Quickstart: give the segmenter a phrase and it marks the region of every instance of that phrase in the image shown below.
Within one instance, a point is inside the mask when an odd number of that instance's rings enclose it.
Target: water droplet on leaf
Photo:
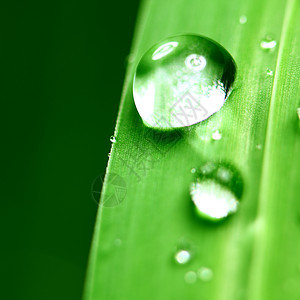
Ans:
[[[194,203],[197,215],[202,218],[213,221],[219,221],[236,212],[239,204],[239,200],[242,196],[243,184],[242,179],[238,171],[232,166],[228,164],[216,163],[209,162],[200,168],[200,172],[197,173],[198,176],[194,182],[193,181],[190,187],[190,192],[193,203]]]
[[[269,76],[273,76],[273,71],[272,70],[268,68],[267,71],[267,75]]]
[[[232,90],[232,85],[235,77],[236,67],[233,59],[229,53],[220,45],[214,41],[205,37],[193,35],[182,35],[169,38],[157,44],[149,49],[140,60],[134,77],[133,90],[134,99],[136,107],[145,125],[153,128],[166,129],[189,126],[200,122],[206,119],[213,114],[220,110]]]
[[[271,50],[275,48],[277,44],[276,40],[272,37],[272,36],[268,35],[266,36],[261,40],[260,45],[263,50],[267,50],[267,51]]]
[[[193,174],[197,173],[196,172],[196,168],[192,168],[190,172]]]
[[[212,139],[215,140],[221,140],[222,136],[220,132],[218,131],[220,130],[216,130],[212,135]]]
[[[179,250],[175,255],[175,260],[180,264],[185,264],[190,261],[191,257],[191,253],[190,255],[189,251],[185,250]]]
[[[297,108],[297,114],[300,121],[300,107]]]
[[[118,247],[122,245],[122,240],[118,238],[114,240],[114,245]]]
[[[116,137],[115,136],[111,136],[110,138],[110,142],[115,143],[116,141]]]
[[[212,270],[206,267],[201,267],[197,272],[198,277],[203,281],[209,281],[213,278],[213,274]]]
[[[261,144],[257,144],[256,147],[256,149],[261,150],[262,149],[262,145]]]
[[[189,271],[185,274],[184,278],[185,280],[188,284],[192,284],[196,282],[197,278],[197,274],[193,271]]]
[[[239,20],[240,24],[245,24],[247,22],[247,18],[244,14],[243,16],[241,16]]]

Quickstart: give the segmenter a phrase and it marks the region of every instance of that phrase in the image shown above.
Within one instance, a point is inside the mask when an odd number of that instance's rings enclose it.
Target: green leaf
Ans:
[[[299,299],[300,291],[300,250],[299,227],[300,218],[299,195],[300,171],[300,129],[296,109],[300,106],[299,63],[300,4],[298,0],[241,0],[221,1],[148,0],[143,3],[137,25],[132,53],[128,66],[115,135],[117,140],[113,145],[101,198],[91,251],[84,296],[84,300],[108,299],[125,300],[205,299],[228,300],[237,299],[262,300]],[[222,109],[205,121],[179,133],[169,134],[158,133],[144,126],[136,110],[132,96],[132,80],[137,63],[146,50],[161,39],[181,33],[191,33],[203,35],[215,40],[226,48],[235,59],[238,71],[234,90]],[[208,161],[225,161],[233,165],[241,172],[245,188],[238,212],[220,224],[205,223],[198,219],[194,212],[189,194],[189,186],[192,180],[191,168],[197,167]],[[175,264],[174,251],[183,238],[193,247],[193,254],[189,263],[182,265]],[[184,279],[186,272],[195,271],[202,267],[209,268],[213,273],[210,281],[198,279],[194,284],[188,284]],[[271,34],[278,43],[273,51],[264,51],[259,44],[266,34]],[[209,139],[216,128],[222,133],[222,140],[216,141]],[[247,16],[247,22],[242,25],[239,21],[241,16]],[[268,70],[273,70],[273,77],[267,74]]]

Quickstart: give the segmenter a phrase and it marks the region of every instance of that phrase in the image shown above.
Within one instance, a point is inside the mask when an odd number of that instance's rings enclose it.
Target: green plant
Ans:
[[[298,299],[300,292],[300,272],[299,268],[300,258],[299,222],[300,140],[299,121],[296,111],[299,104],[299,58],[300,2],[296,0],[199,1],[167,0],[144,1],[141,9],[132,50],[133,61],[129,62],[115,134],[117,140],[113,145],[100,204],[111,194],[113,175],[117,174],[126,184],[126,195],[122,203],[114,207],[100,206],[96,223],[87,276],[84,300],[109,299],[154,299],[158,300],[175,299],[249,299],[253,300]],[[148,48],[161,39],[180,33],[194,33],[210,37],[225,47],[235,59],[238,70],[233,92],[221,110],[189,131],[183,131],[178,139],[168,135],[153,134],[143,124],[135,108],[132,96],[132,81],[135,68],[141,56]],[[214,225],[200,221],[193,212],[189,192],[192,175],[189,170],[206,162],[220,160],[229,162],[238,168],[242,175],[245,188],[238,212],[223,223]],[[182,237],[193,243],[194,253],[189,263],[182,265],[175,264],[174,249]],[[185,273],[207,266],[213,273],[213,278],[207,282],[199,280],[194,284],[187,284],[184,279]],[[262,49],[260,44],[267,34],[272,34],[277,44],[274,50]],[[204,140],[200,137],[210,137],[217,127],[223,133],[220,141]]]

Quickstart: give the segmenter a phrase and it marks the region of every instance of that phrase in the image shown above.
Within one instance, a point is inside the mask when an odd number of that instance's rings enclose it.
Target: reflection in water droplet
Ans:
[[[203,281],[209,281],[213,278],[213,274],[212,270],[206,267],[201,267],[197,272],[198,277]]]
[[[211,180],[205,180],[207,181],[197,183],[193,183],[191,187],[191,193],[193,201],[200,215],[213,219],[221,219],[228,216],[228,215],[237,211],[238,206],[238,202],[234,194],[229,190],[225,188]]]
[[[300,107],[297,108],[297,114],[300,121]]]
[[[244,15],[242,15],[239,20],[240,24],[245,24],[247,21],[247,17]]]
[[[268,68],[267,71],[267,75],[269,76],[273,76],[273,71],[272,70]]]
[[[158,60],[164,57],[170,53],[178,46],[178,42],[170,42],[166,43],[157,48],[152,55],[152,60]]]
[[[178,251],[175,255],[175,260],[180,264],[185,264],[190,261],[191,257],[191,254],[186,250],[182,250]]]
[[[260,45],[263,50],[271,50],[275,48],[277,44],[276,40],[273,37],[269,35],[266,36],[261,40]]]
[[[194,70],[199,71],[204,69],[206,65],[206,60],[203,56],[195,54],[191,54],[185,59],[185,63],[188,68]]]
[[[217,164],[209,162],[199,169],[198,177],[190,186],[190,194],[198,216],[204,219],[215,221],[221,220],[225,218],[229,215],[234,213],[238,210],[239,200],[242,196],[243,184],[242,179],[238,171],[230,165],[219,163]]]
[[[218,168],[217,172],[217,176],[219,180],[223,182],[228,182],[226,183],[230,182],[231,179],[232,181],[232,177],[233,175],[231,170],[227,168],[221,166],[221,167]]]
[[[185,280],[188,284],[192,284],[196,282],[197,278],[197,274],[193,271],[189,271],[185,274],[184,278]]]
[[[205,37],[193,35],[182,35],[166,39],[149,49],[144,55],[138,64],[134,78],[133,87],[133,94],[136,107],[145,125],[155,128],[164,129],[183,127],[192,125],[200,122],[206,119],[213,114],[220,110],[232,90],[232,85],[235,77],[236,67],[232,57],[224,48],[215,42]]]
[[[215,140],[221,140],[222,136],[220,132],[218,131],[220,130],[216,130],[212,135],[212,139]]]
[[[116,137],[115,136],[111,136],[110,138],[110,142],[115,143],[116,141]]]

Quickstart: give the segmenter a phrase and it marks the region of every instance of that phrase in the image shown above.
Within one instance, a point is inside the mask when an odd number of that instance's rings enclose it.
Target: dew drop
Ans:
[[[220,130],[215,130],[217,131],[213,132],[212,137],[213,140],[218,141],[216,140],[221,140],[222,138],[222,136],[220,132],[218,131]]]
[[[109,152],[108,155],[109,159],[111,155],[111,152]]]
[[[242,15],[239,20],[240,24],[245,24],[247,21],[247,17],[244,15]]]
[[[300,121],[300,107],[298,107],[296,111],[297,111],[297,114]]]
[[[243,185],[242,179],[238,171],[232,166],[228,164],[208,162],[200,168],[197,179],[190,184],[190,192],[192,200],[195,206],[196,213],[200,218],[212,221],[219,221],[236,212],[238,208],[240,198],[242,197]]]
[[[269,76],[273,76],[273,71],[272,70],[268,68],[267,71],[267,75]]]
[[[189,171],[193,174],[197,173],[196,172],[196,168],[193,168]]]
[[[198,277],[203,281],[210,281],[213,277],[213,273],[211,269],[206,267],[201,267],[197,272]]]
[[[185,264],[189,262],[191,258],[191,255],[189,251],[185,250],[179,250],[175,255],[175,259],[177,263],[181,264]]]
[[[111,136],[110,138],[110,142],[115,143],[116,141],[116,137],[115,136]]]
[[[261,144],[257,144],[256,147],[257,150],[261,150],[262,149],[262,145]]]
[[[118,238],[114,240],[114,245],[118,247],[120,247],[122,244],[122,240]]]
[[[148,50],[141,59],[138,65],[134,76],[133,89],[133,94],[136,107],[145,125],[153,128],[164,129],[176,128],[188,126],[198,123],[206,119],[213,114],[220,110],[224,103],[227,99],[231,91],[236,71],[236,66],[234,61],[230,54],[220,45],[214,41],[205,37],[194,35],[182,35],[169,38],[155,45]]]
[[[276,40],[272,37],[272,36],[268,35],[266,36],[261,40],[260,45],[263,50],[267,50],[267,51],[271,50],[275,48],[277,44]]]
[[[195,283],[197,279],[197,275],[196,272],[192,271],[188,271],[184,276],[184,278],[186,282],[186,283],[191,284]]]

